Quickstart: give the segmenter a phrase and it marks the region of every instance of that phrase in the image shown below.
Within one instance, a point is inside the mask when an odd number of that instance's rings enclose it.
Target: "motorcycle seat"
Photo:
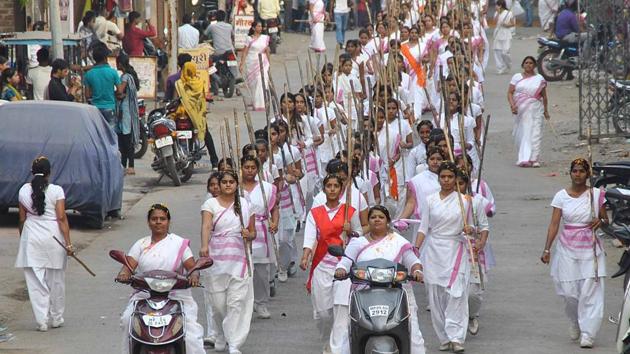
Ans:
[[[630,91],[630,80],[613,80],[615,79],[611,80],[611,81],[616,88],[619,89],[627,91]],[[624,163],[630,164],[630,162],[626,162]]]
[[[606,191],[605,196],[605,197],[608,201],[609,199],[622,200],[630,201],[630,190],[628,189],[617,188],[613,188]]]

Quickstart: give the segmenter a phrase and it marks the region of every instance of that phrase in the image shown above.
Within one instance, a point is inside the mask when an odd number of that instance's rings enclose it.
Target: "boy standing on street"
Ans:
[[[91,104],[97,107],[112,129],[114,129],[116,122],[115,112],[116,104],[116,96],[124,94],[124,90],[117,72],[107,63],[107,56],[109,51],[105,45],[98,45],[93,49],[92,56],[96,64],[86,73],[84,78],[85,84],[85,94],[86,98],[91,99]]]

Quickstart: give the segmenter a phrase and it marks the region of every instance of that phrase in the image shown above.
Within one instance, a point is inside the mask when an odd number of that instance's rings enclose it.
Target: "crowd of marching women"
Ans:
[[[313,314],[324,353],[349,353],[349,300],[352,289],[349,280],[341,281],[350,270],[350,260],[330,255],[328,246],[343,245],[347,257],[356,261],[382,258],[406,265],[410,279],[423,284],[440,351],[464,352],[467,333],[478,335],[484,289],[495,260],[489,242],[489,220],[497,211],[489,184],[481,178],[489,119],[484,119],[484,83],[489,47],[485,32],[485,3],[475,0],[458,2],[388,2],[387,12],[378,13],[373,25],[359,31],[359,37],[339,46],[331,62],[321,51],[324,16],[313,16],[311,50],[305,59],[298,58],[300,83],[287,77],[284,87],[274,86],[259,24],[254,23],[250,42],[261,40],[261,48],[253,46],[245,56],[253,102],[245,107],[265,110],[267,125],[255,132],[248,112],[244,113],[249,139],[241,139],[236,111],[233,124],[226,117],[221,135],[222,161],[207,182],[207,199],[201,207],[202,220],[200,256],[210,256],[215,264],[204,273],[207,326],[203,340],[213,343],[215,350],[238,354],[247,337],[251,318],[270,319],[268,302],[280,285],[296,275],[298,267],[309,273],[306,288],[312,302]],[[547,117],[545,85],[533,71],[535,60],[529,56],[522,62],[523,72],[511,80],[509,102],[518,122],[528,120],[527,126],[516,127],[520,166],[536,167],[540,148],[539,124]],[[588,303],[599,301],[603,292],[590,278],[584,280],[577,272],[567,280],[563,268],[571,258],[571,235],[564,232],[560,238],[566,252],[556,254],[552,273],[566,300],[574,338],[582,336],[581,345],[589,348],[598,328],[599,307],[590,309]],[[417,317],[418,309],[411,282],[404,285],[409,300],[411,354],[426,352]],[[554,223],[542,259],[547,263],[563,209],[571,203],[571,194],[554,201]],[[190,353],[202,353],[201,329],[193,323],[186,342]],[[584,162],[572,166],[583,179]],[[505,1],[497,1],[498,17],[505,11]],[[296,232],[304,231],[303,245],[296,244]],[[188,250],[186,243],[172,249]]]

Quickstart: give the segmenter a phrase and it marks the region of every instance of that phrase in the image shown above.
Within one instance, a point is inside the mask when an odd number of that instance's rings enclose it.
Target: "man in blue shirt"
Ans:
[[[570,43],[576,43],[585,41],[587,37],[587,33],[585,32],[580,33],[580,27],[578,22],[577,7],[577,2],[574,0],[567,0],[566,6],[558,15],[555,27],[555,33],[557,38]]]
[[[123,86],[121,85],[121,81],[117,71],[110,66],[107,61],[108,49],[105,45],[96,45],[92,51],[92,57],[96,63],[84,76],[86,98],[91,99],[91,104],[98,108],[103,116],[114,130],[116,123],[115,111],[116,107],[116,97],[124,94]]]

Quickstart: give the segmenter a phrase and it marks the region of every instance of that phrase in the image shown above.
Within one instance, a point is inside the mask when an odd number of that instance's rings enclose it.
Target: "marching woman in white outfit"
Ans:
[[[352,264],[351,259],[357,262],[367,261],[380,258],[403,264],[409,270],[410,278],[416,281],[422,281],[422,267],[412,245],[403,237],[390,229],[391,218],[388,209],[382,206],[375,206],[369,209],[369,232],[362,237],[352,239],[345,251],[345,255],[350,258],[343,257],[337,265],[335,275],[337,277],[345,277],[350,270]],[[403,285],[406,292],[409,304],[410,322],[411,354],[425,354],[424,340],[419,325],[417,314],[418,309],[412,287],[409,282]],[[349,352],[348,347],[345,352]]]
[[[557,192],[552,201],[553,212],[541,261],[547,265],[551,260],[551,276],[558,295],[565,300],[565,312],[569,318],[571,339],[576,340],[580,339],[580,347],[591,348],[602,321],[604,308],[604,279],[606,275],[606,259],[601,243],[594,231],[602,222],[607,223],[609,219],[603,206],[604,200],[604,191],[586,185],[590,174],[590,164],[584,159],[578,158],[571,163],[570,170],[571,186]],[[554,241],[558,235],[561,220],[562,226],[555,249],[551,250]]]
[[[494,32],[493,46],[497,72],[499,75],[504,74],[510,71],[512,62],[510,53],[512,36],[513,36],[513,29],[515,25],[515,19],[513,14],[506,6],[506,0],[497,0],[495,18],[496,26]]]
[[[453,162],[443,162],[438,171],[441,190],[429,196],[423,201],[421,225],[415,243],[418,248],[422,248],[421,258],[424,262],[425,280],[428,292],[432,323],[440,343],[440,351],[452,350],[457,353],[463,352],[469,319],[468,294],[468,288],[471,268],[469,260],[469,252],[464,234],[472,235],[474,228],[468,224],[465,230],[459,203],[460,196],[455,188],[457,172],[461,174]],[[470,202],[461,196],[464,210],[470,210]],[[422,244],[426,237],[426,245]]]
[[[161,204],[153,204],[147,213],[148,225],[151,231],[151,235],[142,238],[135,242],[126,257],[132,271],[139,273],[155,270],[173,271],[183,275],[188,270],[193,268],[195,264],[193,254],[189,247],[189,240],[169,232],[171,216],[169,209]],[[203,333],[203,328],[197,321],[198,306],[192,296],[191,288],[172,291],[168,294],[170,299],[182,301],[185,318],[186,333],[185,338],[186,353],[199,354],[205,354],[202,337]],[[134,310],[136,301],[148,298],[149,294],[145,292],[135,292],[130,298],[127,306],[121,317],[121,326],[123,330],[122,353],[129,354],[129,333],[130,317]],[[119,282],[128,282],[133,274],[124,265],[116,277]],[[199,286],[199,271],[188,274],[190,286]]]
[[[241,161],[243,197],[248,201],[256,219],[255,224],[257,237],[252,241],[252,253],[254,266],[254,302],[259,319],[267,319],[271,317],[267,307],[270,293],[270,283],[272,279],[271,267],[275,260],[275,252],[270,234],[276,234],[278,227],[279,216],[277,204],[277,194],[275,185],[264,181],[260,182],[256,180],[260,166],[260,161],[252,155],[244,155]]]
[[[69,234],[69,227],[65,211],[65,197],[63,189],[59,186],[49,183],[51,168],[49,160],[44,157],[39,157],[33,161],[31,171],[33,178],[31,182],[22,186],[19,192],[19,228],[20,236],[19,249],[15,267],[24,269],[27,288],[38,330],[47,332],[49,321],[53,329],[62,326],[64,322],[63,316],[65,304],[65,271],[67,256],[73,254],[73,249]],[[64,250],[53,237],[66,245]]]
[[[324,191],[326,198],[326,204],[313,207],[308,214],[304,235],[303,256],[300,263],[301,269],[306,270],[311,259],[312,263],[306,288],[310,292],[313,309],[313,316],[316,321],[320,336],[320,340],[324,343],[324,353],[342,353],[344,348],[347,344],[348,313],[350,281],[334,282],[333,278],[335,267],[339,259],[328,253],[328,245],[343,245],[342,233],[350,234],[350,230],[360,234],[361,228],[357,210],[352,207],[348,206],[348,224],[345,218],[345,203],[340,203],[341,195],[344,191],[342,178],[331,173],[324,180]]]
[[[246,249],[243,243],[253,240],[256,236],[254,215],[250,206],[246,199],[239,197],[237,192],[238,182],[236,174],[232,171],[225,171],[220,174],[220,193],[218,197],[207,200],[201,208],[202,219],[200,256],[209,256],[215,261],[210,270],[210,283],[206,285],[206,290],[210,293],[216,337],[215,350],[221,351],[226,349],[226,341],[229,345],[229,353],[234,354],[240,353],[240,347],[244,344],[249,332],[254,300],[252,278],[248,271],[254,267],[247,263]]]

